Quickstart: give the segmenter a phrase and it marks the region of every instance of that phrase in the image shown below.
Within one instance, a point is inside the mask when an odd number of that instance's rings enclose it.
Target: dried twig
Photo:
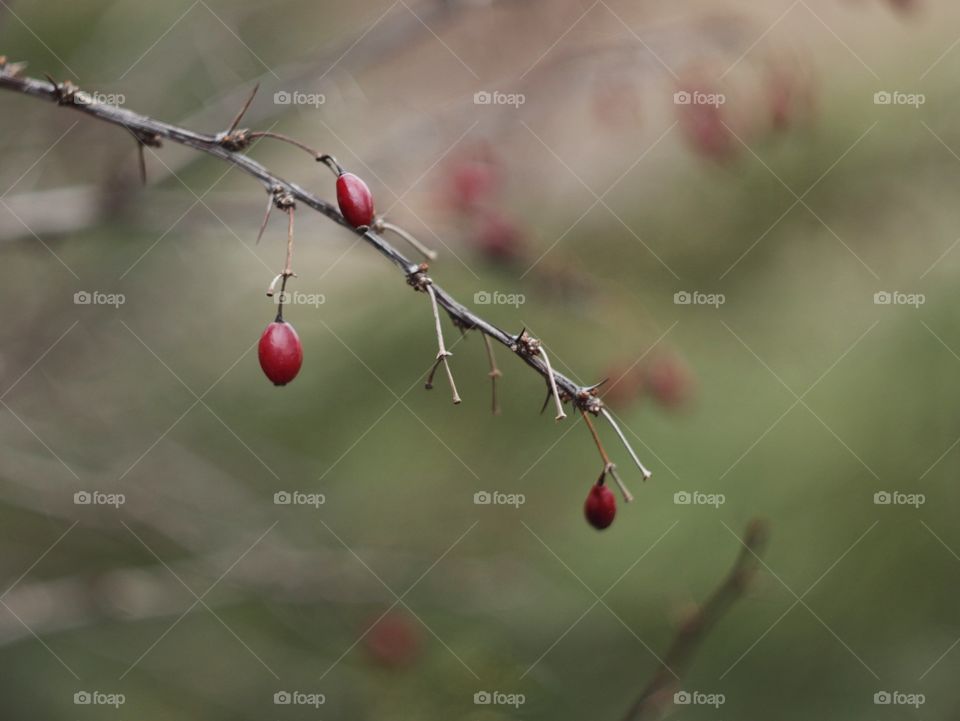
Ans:
[[[260,181],[275,196],[280,193],[294,201],[299,201],[364,239],[368,244],[399,267],[409,279],[416,276],[429,285],[433,302],[442,307],[461,330],[476,330],[517,353],[526,364],[547,380],[557,401],[570,400],[579,408],[595,415],[601,411],[616,430],[646,478],[651,474],[639,461],[626,438],[604,408],[593,387],[580,385],[564,375],[553,370],[544,354],[531,352],[513,336],[477,315],[432,281],[418,265],[413,263],[378,233],[368,229],[353,229],[335,206],[297,184],[280,177],[240,151],[248,146],[234,143],[230,137],[238,132],[210,134],[197,132],[136,113],[128,109],[96,102],[75,102],[78,89],[71,84],[29,78],[3,68],[0,72],[0,89],[17,92],[54,103],[97,119],[125,128],[151,146],[165,139],[210,155],[232,164],[240,171]]]
[[[436,360],[429,374],[425,387],[430,390],[433,386],[433,379],[436,371],[441,363],[444,365],[452,393],[453,402],[455,405],[461,403],[461,399],[459,396],[449,364],[448,359],[453,354],[446,350],[443,337],[442,328],[436,296],[432,285],[428,282],[425,287],[426,292],[430,298],[438,341],[438,351]]]
[[[709,632],[744,593],[757,571],[760,556],[766,545],[768,530],[764,522],[755,519],[748,526],[741,542],[743,546],[727,576],[706,601],[684,620],[664,658],[661,666],[626,715],[623,721],[652,721],[663,717],[673,702],[673,694],[680,689],[680,680],[688,668],[696,652]]]
[[[434,260],[438,257],[436,251],[428,248],[412,235],[404,229],[381,218],[377,218],[373,224],[373,228],[377,233],[381,233],[385,230],[391,231],[403,239],[420,253],[429,259]]]
[[[493,415],[499,415],[501,411],[498,398],[497,389],[497,379],[503,376],[497,365],[493,349],[490,339],[486,334],[482,334],[483,339],[490,367],[489,377],[491,378],[492,392],[492,411]]]
[[[610,413],[606,408],[601,408],[600,411],[613,428],[635,462],[640,470],[644,480],[650,479],[652,473],[642,464],[623,432]]]

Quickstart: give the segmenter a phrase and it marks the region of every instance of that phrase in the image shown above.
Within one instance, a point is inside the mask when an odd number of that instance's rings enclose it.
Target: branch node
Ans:
[[[407,283],[417,291],[422,292],[427,292],[427,288],[432,282],[427,273],[430,266],[426,263],[422,263],[414,267],[412,271],[407,274]]]

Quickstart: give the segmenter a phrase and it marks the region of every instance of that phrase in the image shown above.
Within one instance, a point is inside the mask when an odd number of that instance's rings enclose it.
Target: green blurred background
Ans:
[[[636,498],[602,534],[585,524],[581,504],[601,465],[582,419],[539,416],[543,382],[501,347],[503,415],[493,417],[482,340],[446,326],[463,405],[451,406],[446,386],[421,389],[436,345],[428,303],[374,250],[306,208],[298,211],[293,289],[325,300],[286,310],[304,343],[305,365],[293,384],[274,389],[259,370],[254,345],[276,309],[263,292],[284,261],[284,222],[275,214],[261,243],[254,243],[265,200],[261,186],[223,164],[171,145],[147,153],[148,187],[139,187],[134,142],[121,130],[39,101],[2,92],[0,247],[3,268],[2,387],[0,682],[5,718],[337,719],[620,719],[653,673],[685,613],[724,577],[751,517],[769,521],[768,568],[704,642],[682,687],[725,702],[667,707],[674,718],[864,719],[957,717],[959,532],[956,525],[960,379],[960,250],[960,133],[957,129],[960,12],[948,2],[673,3],[358,3],[85,1],[69,3],[2,3],[0,53],[87,89],[122,95],[126,108],[209,132],[225,128],[256,81],[262,88],[243,125],[296,135],[368,179],[381,210],[442,253],[431,274],[468,305],[481,293],[522,294],[524,303],[474,306],[498,326],[543,337],[556,367],[585,385],[609,377],[610,402],[654,477],[644,485],[608,426],[598,428]],[[264,140],[250,155],[332,200],[333,179],[297,149]],[[675,104],[676,90],[724,93],[718,109]],[[74,504],[81,491],[125,494],[122,507]],[[324,494],[320,507],[274,504],[281,491]],[[522,106],[475,104],[478,91],[522,93]],[[124,694],[120,708],[75,703],[75,693]],[[481,491],[523,494],[522,506],[475,504]],[[881,91],[923,94],[923,105],[876,104]],[[120,306],[75,303],[76,292],[123,294]],[[477,692],[524,695],[522,705],[474,704]],[[277,92],[323,94],[323,104],[277,104]],[[320,706],[274,703],[281,692],[324,695]],[[720,506],[677,503],[677,492],[724,495]],[[882,693],[923,694],[921,707],[874,702]],[[676,303],[680,292],[723,295],[720,306]],[[882,293],[922,294],[922,305],[876,303]],[[923,504],[878,503],[877,493],[922,494]]]

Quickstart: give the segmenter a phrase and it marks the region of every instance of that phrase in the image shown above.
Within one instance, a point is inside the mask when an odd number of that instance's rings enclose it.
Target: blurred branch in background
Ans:
[[[769,530],[765,522],[755,519],[748,526],[741,542],[743,546],[727,576],[706,601],[688,615],[668,650],[658,671],[649,682],[623,721],[651,721],[662,718],[674,704],[674,694],[681,688],[680,684],[696,653],[711,630],[729,611],[736,601],[740,599],[749,586],[759,567],[767,543]]]

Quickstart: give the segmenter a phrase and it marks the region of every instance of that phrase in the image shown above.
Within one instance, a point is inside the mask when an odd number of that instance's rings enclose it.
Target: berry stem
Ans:
[[[488,374],[491,379],[492,387],[492,411],[493,415],[500,415],[501,411],[498,399],[497,388],[497,379],[501,377],[502,373],[498,368],[490,338],[486,334],[481,333],[485,346],[487,356],[491,369]]]
[[[299,148],[308,153],[315,158],[319,155],[318,151],[303,143],[285,135],[268,131],[251,132],[248,137],[251,141],[261,138],[272,138]]]
[[[452,393],[453,403],[456,405],[461,403],[461,399],[458,393],[449,363],[448,359],[452,354],[446,350],[442,332],[442,329],[438,306],[434,290],[431,284],[427,282],[426,290],[430,298],[438,341],[438,351],[436,360],[427,379],[426,388],[431,389],[434,375],[438,367],[441,363],[444,365]]]
[[[603,446],[598,433],[591,419],[586,411],[581,410],[582,415],[597,447],[601,456],[604,466],[599,483],[601,483],[607,474],[614,478],[627,504],[631,502],[635,499],[618,474],[616,469],[616,465],[612,462]]]
[[[641,462],[619,426],[606,408],[601,408],[601,412],[606,419],[614,429],[618,436],[641,471],[644,482],[653,475]]]
[[[295,208],[291,206],[286,209],[288,214],[288,233],[286,253],[286,259],[284,269],[281,273],[274,277],[267,291],[267,296],[271,298],[274,294],[277,282],[280,281],[281,285],[280,290],[280,296],[278,300],[278,312],[276,318],[277,322],[283,322],[283,305],[285,298],[285,292],[288,279],[295,275],[292,270],[292,262],[294,231],[294,222]]]
[[[545,349],[541,343],[539,348],[539,352],[542,356],[546,366],[549,382],[553,396],[556,402],[557,412],[556,421],[564,420],[567,416],[564,410],[557,388],[554,372]]]
[[[335,157],[329,154],[322,154],[320,155],[316,155],[316,160],[328,166],[337,177],[344,174],[344,170]]]

